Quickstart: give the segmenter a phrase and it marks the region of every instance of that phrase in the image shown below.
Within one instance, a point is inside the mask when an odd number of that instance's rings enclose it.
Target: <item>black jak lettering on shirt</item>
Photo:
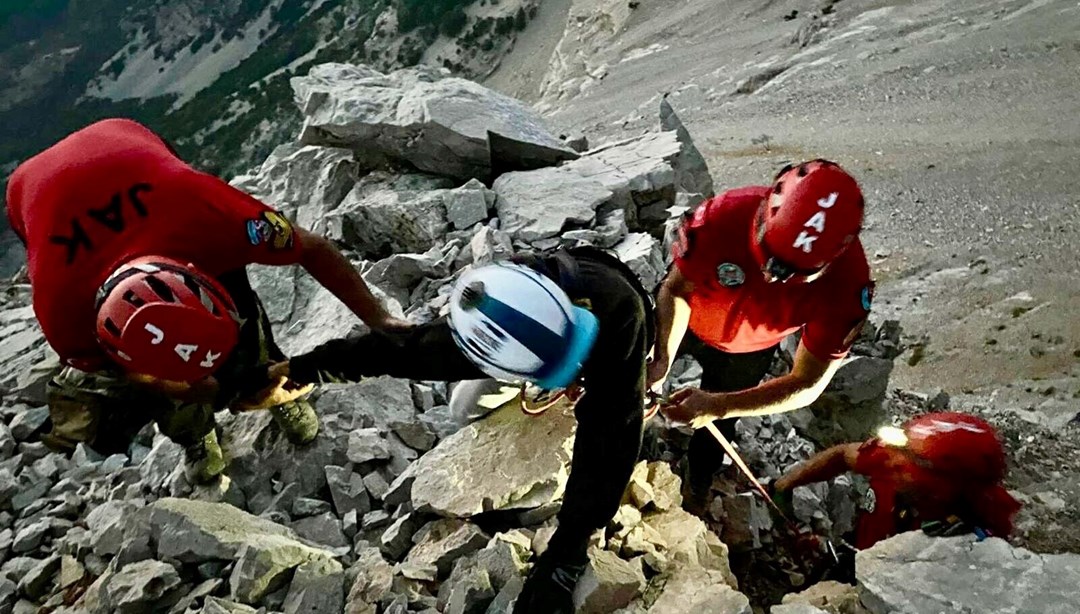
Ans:
[[[134,185],[124,192],[119,192],[113,195],[108,204],[99,208],[90,207],[85,212],[90,221],[105,228],[115,234],[121,234],[127,227],[127,221],[124,216],[124,204],[129,202],[137,217],[147,218],[148,212],[144,202],[140,198],[140,193],[153,191],[152,185],[140,183]],[[62,246],[66,249],[66,264],[70,265],[77,259],[81,248],[88,252],[93,250],[94,246],[89,234],[83,225],[83,219],[76,217],[70,221],[71,229],[70,235],[55,235],[48,237],[51,243]]]

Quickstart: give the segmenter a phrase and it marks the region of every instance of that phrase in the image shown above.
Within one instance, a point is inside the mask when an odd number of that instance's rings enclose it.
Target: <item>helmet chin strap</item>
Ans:
[[[829,263],[814,273],[805,275],[797,274],[787,281],[798,283],[811,283],[822,277],[829,267]]]

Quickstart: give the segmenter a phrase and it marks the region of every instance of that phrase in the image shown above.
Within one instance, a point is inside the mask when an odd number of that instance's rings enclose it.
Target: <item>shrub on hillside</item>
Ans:
[[[440,32],[447,37],[453,37],[459,34],[464,28],[467,22],[467,18],[463,6],[456,6],[442,18],[439,28]]]
[[[424,26],[441,26],[444,18],[448,17],[450,13],[457,11],[463,11],[464,7],[470,4],[472,0],[396,0],[398,23],[399,32],[408,32]]]

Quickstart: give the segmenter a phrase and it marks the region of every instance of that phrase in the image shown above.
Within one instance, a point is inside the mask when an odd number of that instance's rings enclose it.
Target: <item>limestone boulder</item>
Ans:
[[[684,566],[677,569],[664,585],[663,591],[648,610],[648,614],[678,614],[692,612],[706,614],[751,614],[752,610],[746,596],[734,589],[726,583],[725,574],[719,571],[688,566]]]
[[[576,153],[551,135],[537,114],[522,103],[471,81],[449,77],[447,72],[427,67],[403,69],[385,75],[363,65],[324,64],[312,68],[308,75],[291,79],[295,99],[305,119],[299,141],[305,144],[342,147],[361,150],[374,162],[383,161],[405,162],[419,169],[460,179],[491,177],[493,169],[530,168],[576,157]],[[493,159],[489,134],[496,134],[500,140],[518,144],[516,148],[501,142],[497,145],[498,159]]]
[[[606,550],[594,550],[590,555],[590,562],[575,588],[574,597],[575,611],[580,614],[605,614],[627,606],[637,598],[645,588],[646,582],[640,558],[627,561]]]
[[[502,230],[508,233],[511,238],[530,243],[554,237],[565,231],[588,226],[595,222],[597,209],[611,200],[614,194],[599,181],[584,176],[566,167],[557,167],[530,171],[506,173],[497,178],[492,187],[497,196],[496,206]]]
[[[680,192],[686,193],[699,194],[706,198],[714,196],[714,187],[711,175],[704,157],[695,145],[689,132],[666,97],[660,102],[660,126],[662,130],[675,132],[681,148],[674,165],[676,170],[675,177],[675,187]]]
[[[291,143],[277,147],[254,174],[235,177],[230,183],[279,211],[302,228],[321,234],[326,231],[325,215],[337,207],[357,180],[359,172],[350,150],[341,148],[306,146]]]
[[[843,364],[820,397],[809,407],[792,414],[792,420],[802,435],[822,447],[827,447],[841,443],[864,440],[873,435],[880,426],[889,423],[883,406],[893,365],[893,360],[863,356],[854,356]]]
[[[535,508],[560,498],[565,487],[575,422],[569,407],[560,405],[551,409],[540,420],[524,415],[513,401],[492,414],[463,428],[441,442],[411,466],[406,473],[414,478],[411,493],[412,504],[419,511],[449,517],[466,518],[489,511]]]
[[[661,243],[651,235],[644,233],[631,233],[613,248],[617,255],[636,274],[646,289],[651,289],[656,287],[666,273],[666,268]]]
[[[276,342],[285,354],[290,356],[307,352],[328,341],[352,334],[362,334],[371,330],[351,311],[299,266],[274,267],[254,265],[250,267],[251,285],[261,298],[274,331]],[[404,315],[401,305],[377,286],[371,286],[372,292],[391,314],[400,317]]]
[[[933,539],[920,532],[908,532],[877,544],[872,548],[859,552],[856,558],[856,574],[862,604],[873,614],[918,614],[943,611],[990,612],[1038,612],[1046,614],[1069,614],[1080,610],[1080,594],[1075,589],[1080,579],[1080,555],[1074,553],[1046,555],[1011,546],[1008,542],[995,537],[977,543],[972,536]]]

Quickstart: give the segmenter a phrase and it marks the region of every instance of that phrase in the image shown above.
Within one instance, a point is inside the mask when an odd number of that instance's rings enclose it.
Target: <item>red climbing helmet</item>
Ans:
[[[981,418],[956,412],[940,412],[920,416],[905,423],[903,429],[906,440],[904,447],[910,456],[906,472],[919,497],[953,502],[952,513],[959,514],[994,535],[1006,537],[1014,531],[1013,518],[1021,506],[1002,484],[1006,471],[1006,455],[1002,444],[992,426]]]
[[[96,329],[98,341],[111,358],[128,372],[170,381],[193,382],[210,375],[226,360],[238,341],[239,329],[235,306],[228,294],[216,280],[179,261],[163,257],[152,256],[139,258],[126,263],[113,272],[98,291]]]
[[[1006,459],[1004,449],[993,427],[982,418],[957,412],[939,412],[920,416],[905,423],[903,429],[907,439],[906,448],[935,473],[959,480],[988,484],[1003,481],[1006,470]]]
[[[797,275],[810,276],[820,271],[843,252],[857,237],[862,224],[864,204],[862,193],[855,179],[834,162],[818,159],[782,169],[777,176],[771,192],[758,214],[754,227],[754,246],[764,271],[774,281],[785,281]]]

